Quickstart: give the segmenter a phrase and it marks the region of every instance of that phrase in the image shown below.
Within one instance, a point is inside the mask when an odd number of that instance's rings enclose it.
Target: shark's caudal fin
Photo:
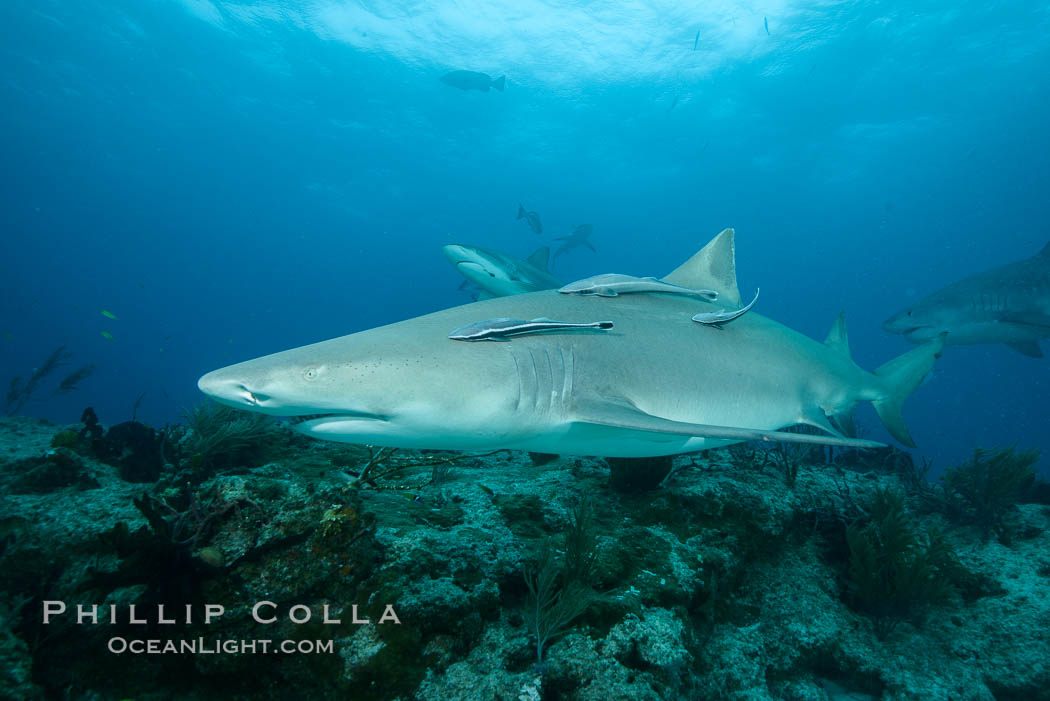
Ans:
[[[885,395],[882,399],[873,401],[873,405],[881,420],[891,435],[901,443],[909,447],[916,446],[906,426],[902,414],[902,407],[905,400],[922,382],[933,366],[934,362],[943,349],[946,334],[942,334],[938,337],[886,363],[875,370],[875,375],[883,379]]]
[[[727,227],[691,258],[662,279],[664,282],[695,289],[712,289],[719,293],[719,301],[739,307],[742,303],[736,280],[735,265],[735,231]]]
[[[495,89],[500,92],[504,91],[505,83],[505,76],[500,76],[492,81],[491,86]]]
[[[530,255],[527,259],[528,262],[537,268],[544,271],[549,271],[549,267],[550,251],[549,247],[545,246],[538,249]]]

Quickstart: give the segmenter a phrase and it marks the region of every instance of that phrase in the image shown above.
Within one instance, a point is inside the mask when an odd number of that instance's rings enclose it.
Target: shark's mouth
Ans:
[[[380,421],[387,421],[388,417],[384,415],[358,411],[349,411],[345,412],[308,414],[284,417],[290,426],[297,426],[309,422],[329,420],[354,419],[366,419]]]

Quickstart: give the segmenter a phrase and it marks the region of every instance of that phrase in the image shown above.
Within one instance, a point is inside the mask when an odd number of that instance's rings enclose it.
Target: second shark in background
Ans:
[[[946,333],[946,345],[1003,343],[1018,352],[1030,357],[1042,357],[1043,353],[1038,343],[1039,339],[1050,337],[1050,242],[1039,252],[1030,258],[998,267],[957,281],[929,295],[916,304],[897,313],[884,322],[884,329],[891,333],[901,334],[914,343],[921,343]]]
[[[562,287],[565,283],[549,273],[548,264],[550,256],[549,247],[540,247],[525,260],[495,250],[464,245],[453,244],[442,247],[443,253],[462,275],[482,289],[481,299],[499,297]]]

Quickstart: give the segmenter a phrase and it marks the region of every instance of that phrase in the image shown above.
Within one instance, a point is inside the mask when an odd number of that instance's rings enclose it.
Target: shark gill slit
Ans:
[[[511,356],[515,366],[515,376],[517,380],[517,390],[514,405],[514,411],[516,412],[520,410],[523,398],[522,383],[522,377],[521,366],[517,354],[512,352]]]
[[[553,360],[548,345],[543,345],[544,353],[547,363],[547,376],[549,379],[549,387],[546,388],[545,396],[537,397],[544,402],[546,411],[549,413],[553,407],[553,394],[556,383],[556,372]],[[560,353],[557,359],[561,360]]]

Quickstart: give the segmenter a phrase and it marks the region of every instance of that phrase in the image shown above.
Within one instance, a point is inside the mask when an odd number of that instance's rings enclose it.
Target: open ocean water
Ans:
[[[80,430],[85,406],[107,427],[134,419],[160,431],[204,401],[196,380],[215,368],[468,303],[472,294],[440,248],[453,243],[487,247],[522,258],[590,224],[588,243],[555,256],[550,271],[564,282],[608,272],[663,277],[724,228],[735,228],[737,274],[745,303],[761,287],[755,311],[821,341],[844,310],[855,363],[868,371],[915,346],[882,327],[888,317],[954,281],[1038,254],[1050,241],[1050,5],[1035,1],[902,3],[808,0],[744,2],[477,0],[467,2],[7,0],[0,5],[0,180],[0,378],[8,412]],[[915,463],[932,462],[931,481],[985,447],[1042,451],[1029,465],[1044,480],[1050,472],[1050,360],[996,342],[949,345],[904,408]],[[700,638],[730,619],[743,631],[756,620],[722,610],[723,600],[693,593],[683,603],[655,593],[641,607],[690,610],[677,645],[689,659],[623,644],[618,661],[641,675],[661,670],[646,692],[667,698],[839,698],[850,692],[888,698],[1046,698],[1049,677],[1007,650],[997,660],[1032,672],[1014,686],[979,672],[951,692],[921,677],[891,680],[875,660],[859,677],[849,654],[810,667],[781,664],[762,685],[733,680],[701,689],[679,679],[704,676]],[[497,619],[527,638],[523,623],[487,601],[474,630],[414,628],[415,643],[385,640],[386,649],[427,659],[412,683],[383,685],[405,662],[344,653],[339,664],[308,670],[348,698],[495,698],[588,698],[586,688],[626,698],[644,695],[624,679],[606,689],[571,669],[502,661],[511,681],[470,682],[460,667],[481,644],[512,649],[506,638],[485,638]],[[165,668],[173,676],[151,687],[144,672],[122,687],[114,670],[91,676],[55,660],[87,643],[68,632],[54,658],[38,651],[50,638],[18,618],[37,620],[42,601],[78,592],[70,558],[44,573],[32,570],[28,554],[2,583],[13,634],[28,646],[6,659],[32,683],[5,693],[75,698],[252,695],[288,696],[301,679],[290,672],[252,688],[248,667],[220,675],[199,663]],[[1050,251],[1043,267],[1021,288],[999,278],[979,286],[973,313],[1014,305],[996,323],[1050,338]],[[42,497],[31,507],[8,502],[3,542],[31,544],[33,518],[55,518],[57,503]],[[169,534],[172,572],[198,571],[213,523],[190,534]],[[323,531],[384,505],[328,495],[309,513]],[[150,508],[130,504],[155,476],[95,502],[99,520],[120,500],[122,520],[145,527]],[[613,641],[625,615],[639,615],[654,639],[679,624],[615,608],[585,621]],[[530,548],[496,573],[501,606],[528,596],[519,569],[537,553]],[[174,523],[213,476],[199,473],[181,499],[155,491],[154,517]],[[9,434],[6,459],[34,460],[59,427]],[[988,521],[960,550],[997,538],[1005,549],[1045,520],[1032,506],[1025,532]],[[89,587],[98,602],[130,602],[157,584],[132,580]],[[174,604],[215,596],[208,576],[187,590],[145,597]],[[866,401],[856,412],[862,437],[893,443]],[[221,524],[262,497],[237,493],[212,505]],[[264,556],[226,544],[218,567],[223,573]],[[282,603],[333,597],[321,582],[282,592]],[[25,381],[62,345],[64,364],[26,393]],[[1018,565],[1001,553],[961,558],[987,572]],[[524,456],[494,489],[493,503],[529,473]],[[1015,557],[1050,565],[1045,538]],[[10,495],[49,493],[22,483],[11,462]],[[1050,599],[1045,571],[1029,581],[1034,600]],[[983,614],[1036,622],[1048,609]],[[526,502],[499,511],[511,523],[539,506]],[[332,447],[294,442],[284,460]],[[628,587],[609,566],[596,588]],[[519,204],[542,217],[540,234],[519,215]],[[853,587],[842,585],[851,611],[865,612]],[[363,574],[344,603],[376,583]],[[588,480],[606,468],[576,460]],[[76,452],[108,465],[99,446]],[[546,523],[573,523],[568,505]],[[479,603],[468,600],[454,615],[465,620]],[[245,457],[222,468],[263,465]],[[267,598],[262,585],[238,595]],[[569,476],[550,489],[577,489]],[[416,488],[406,502],[431,499]],[[458,550],[447,558],[485,558]]]

